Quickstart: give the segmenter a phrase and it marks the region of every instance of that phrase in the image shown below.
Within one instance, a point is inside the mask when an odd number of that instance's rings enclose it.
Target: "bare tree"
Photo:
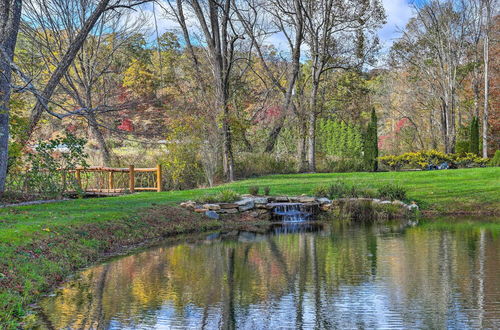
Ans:
[[[92,32],[83,43],[80,50],[64,75],[52,97],[52,104],[63,112],[58,116],[64,116],[68,114],[63,111],[67,108],[81,109],[77,112],[71,111],[71,116],[83,118],[88,124],[91,134],[97,142],[103,165],[110,165],[111,159],[111,153],[104,136],[103,130],[107,125],[101,123],[106,114],[126,108],[128,104],[117,104],[117,98],[118,87],[122,84],[120,72],[125,68],[117,66],[117,53],[128,44],[133,37],[140,31],[139,22],[144,19],[140,16],[136,18],[127,15],[128,10],[118,9],[104,12],[96,23]],[[56,2],[52,6],[42,7],[27,5],[25,9],[25,18],[34,23],[40,18],[45,26],[44,30],[39,29],[38,25],[24,24],[23,29],[24,34],[36,50],[37,56],[43,64],[42,68],[50,73],[50,67],[55,67],[61,60],[60,56],[72,41],[70,36],[71,32],[77,30],[81,17],[85,17],[85,12],[90,9],[79,1],[68,1],[64,2]],[[61,21],[64,26],[54,22],[55,12],[59,13],[56,19]]]
[[[22,5],[22,0],[2,0],[0,3],[0,194],[4,192],[8,165],[9,121],[9,104],[11,92],[11,78],[12,70],[10,64],[13,61],[15,48],[19,29]]]
[[[469,24],[471,12],[464,0],[458,5],[452,1],[430,1],[430,2],[419,8],[415,8],[417,15],[407,26],[401,39],[394,45],[393,50],[402,59],[404,63],[409,64],[414,72],[428,80],[435,88],[439,101],[441,129],[445,152],[449,153],[454,152],[456,139],[456,121],[458,108],[457,91],[465,76],[459,69],[464,62],[468,45],[467,40],[470,33]]]
[[[290,108],[297,115],[297,108],[293,101],[293,96],[297,79],[300,71],[300,66],[301,48],[303,43],[304,33],[304,24],[303,5],[301,0],[287,1],[279,0],[269,1],[247,0],[236,11],[238,18],[242,23],[246,32],[250,38],[263,67],[268,79],[272,82],[272,86],[280,91],[283,95],[283,110],[270,132],[265,145],[265,152],[271,152],[274,150],[278,137],[284,125],[286,116],[290,113]],[[265,38],[277,31],[283,33],[287,41],[291,58],[284,59],[287,64],[285,68],[286,72],[276,72],[269,67],[265,52]],[[302,171],[305,158],[305,145],[299,145],[299,171]],[[287,76],[286,84],[282,82],[281,76]]]
[[[315,158],[316,148],[316,119],[321,110],[318,104],[318,93],[323,74],[329,70],[361,68],[377,48],[378,44],[377,38],[373,37],[371,43],[369,37],[371,32],[382,24],[385,18],[383,9],[379,1],[349,0],[313,0],[304,2],[305,10],[305,41],[309,48],[311,67],[310,79],[311,87],[309,99],[308,132],[308,165],[311,172],[316,171],[316,162]]]
[[[225,177],[230,181],[234,181],[234,159],[229,104],[231,96],[231,81],[235,63],[238,59],[236,52],[238,41],[243,40],[243,33],[234,22],[234,8],[231,0],[210,0],[206,1],[192,0],[177,0],[175,5],[167,1],[168,8],[164,6],[168,14],[173,15],[180,25],[190,55],[197,72],[201,71],[200,63],[193,46],[193,35],[199,37],[202,44],[206,45],[214,81],[215,101],[214,105],[216,112],[221,114],[223,143],[223,166]],[[189,29],[185,13],[190,13],[195,20],[200,33]]]
[[[488,131],[489,127],[488,123],[489,119],[489,47],[490,33],[492,21],[492,10],[494,10],[497,2],[496,0],[482,0],[485,12],[484,24],[485,24],[484,28],[483,43],[484,48],[483,53],[484,75],[484,98],[483,121],[483,130],[482,135],[483,149],[482,151],[483,157],[488,158]]]

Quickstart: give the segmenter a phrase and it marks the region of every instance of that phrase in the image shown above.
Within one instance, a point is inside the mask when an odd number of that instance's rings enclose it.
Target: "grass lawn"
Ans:
[[[16,327],[24,312],[24,308],[52,285],[69,273],[96,261],[104,254],[117,250],[120,246],[135,244],[145,240],[189,231],[215,229],[224,225],[219,221],[207,220],[198,215],[189,214],[182,210],[167,207],[221,188],[230,188],[241,193],[247,193],[249,186],[271,187],[271,195],[292,195],[309,194],[316,185],[325,184],[337,179],[373,188],[391,182],[406,186],[409,199],[416,201],[424,211],[437,214],[480,213],[500,214],[500,167],[490,168],[412,172],[306,174],[274,175],[239,181],[214,188],[156,193],[140,193],[117,197],[72,200],[57,203],[0,209],[0,328]],[[166,212],[154,213],[156,209],[162,209]]]

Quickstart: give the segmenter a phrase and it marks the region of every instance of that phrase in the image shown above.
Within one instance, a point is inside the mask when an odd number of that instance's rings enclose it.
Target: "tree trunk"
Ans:
[[[315,80],[313,83],[311,94],[309,114],[308,123],[309,127],[308,128],[308,167],[310,172],[316,172],[316,161],[315,157],[316,143],[315,135],[316,131],[316,127],[317,109],[316,110],[317,102],[317,97],[319,84],[319,80]]]
[[[489,32],[491,21],[491,3],[486,2],[486,28],[484,38],[484,58],[483,56],[484,64],[484,98],[483,121],[483,130],[482,135],[483,147],[482,154],[484,158],[488,157],[488,128],[489,112],[489,70]]]
[[[69,67],[80,50],[89,34],[102,14],[107,8],[110,0],[101,0],[92,15],[85,21],[84,25],[71,44],[48,81],[41,95],[41,99],[37,99],[35,106],[31,112],[29,126],[23,141],[24,142],[28,141],[31,136],[41,117],[41,116],[60,81],[66,73]]]
[[[22,0],[4,0],[0,2],[0,49],[6,56],[8,62],[0,60],[0,194],[5,191],[5,184],[7,173],[9,159],[8,154],[9,132],[9,105],[11,90],[11,77],[12,71],[10,65],[14,57],[14,53],[19,27],[22,5]]]
[[[306,144],[307,140],[307,129],[306,120],[299,115],[299,123],[298,128],[299,128],[297,152],[297,158],[298,172],[301,173],[306,171],[308,167],[306,158],[307,152],[307,148]]]
[[[94,114],[90,114],[88,118],[88,122],[90,126],[92,134],[95,138],[97,141],[101,155],[102,161],[102,165],[106,166],[110,166],[111,162],[111,154],[108,147],[104,137],[100,129]]]

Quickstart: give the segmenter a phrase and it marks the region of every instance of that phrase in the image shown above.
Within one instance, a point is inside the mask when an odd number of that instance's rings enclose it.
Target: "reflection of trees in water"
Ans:
[[[376,227],[337,227],[327,235],[310,233],[270,236],[263,241],[239,243],[232,241],[198,245],[182,245],[156,249],[121,259],[83,272],[81,280],[64,289],[60,295],[45,302],[44,311],[56,328],[67,326],[74,328],[107,327],[111,318],[118,316],[127,326],[157,324],[159,315],[168,310],[179,326],[213,327],[218,326],[230,329],[240,324],[251,326],[257,312],[268,315],[256,321],[271,326],[273,315],[266,314],[281,307],[286,309],[287,320],[297,327],[363,326],[368,327],[377,325],[376,308],[369,305],[377,294],[386,297],[383,307],[401,316],[407,325],[421,324],[426,327],[444,327],[449,316],[466,306],[471,309],[469,317],[474,319],[476,310],[485,319],[495,313],[493,292],[500,293],[496,286],[499,240],[486,233],[438,232],[416,228],[408,230],[404,236],[391,235],[379,236]],[[358,306],[347,312],[343,303],[365,298],[367,306]],[[366,316],[356,315],[356,308],[367,308]],[[451,293],[458,288],[458,294]]]

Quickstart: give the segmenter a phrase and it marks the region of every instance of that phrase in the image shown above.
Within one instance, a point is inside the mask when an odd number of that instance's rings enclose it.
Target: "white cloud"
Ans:
[[[399,31],[403,29],[407,23],[414,13],[411,5],[408,0],[383,0],[382,2],[385,9],[386,14],[387,18],[387,22],[379,32],[378,35],[383,44],[384,51],[386,51],[390,48],[392,44],[400,35]]]

